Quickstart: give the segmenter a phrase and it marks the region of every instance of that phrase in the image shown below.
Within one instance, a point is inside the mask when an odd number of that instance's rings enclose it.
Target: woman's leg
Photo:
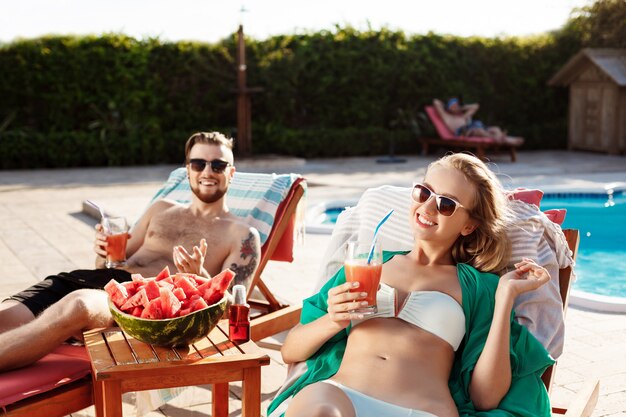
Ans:
[[[348,397],[339,387],[323,382],[319,382],[310,385],[302,389],[292,400],[284,416],[287,417],[357,417],[352,403]]]

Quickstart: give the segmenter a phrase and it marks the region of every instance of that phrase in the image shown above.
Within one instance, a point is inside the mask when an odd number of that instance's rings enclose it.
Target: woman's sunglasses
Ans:
[[[423,184],[418,183],[414,187],[411,194],[413,200],[419,203],[423,204],[430,200],[434,196],[436,203],[436,207],[439,213],[444,216],[452,216],[456,211],[458,207],[463,208],[465,207],[452,198],[439,195],[435,193]]]
[[[210,165],[212,171],[219,174],[223,173],[230,163],[224,160],[216,159],[209,161],[202,159],[190,159],[189,164],[192,170],[196,172],[203,172],[207,165]]]

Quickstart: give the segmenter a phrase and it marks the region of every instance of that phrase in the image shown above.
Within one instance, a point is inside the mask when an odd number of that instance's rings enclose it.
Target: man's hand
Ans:
[[[94,226],[96,231],[93,249],[97,256],[96,259],[96,268],[101,269],[105,267],[106,252],[106,248],[108,244],[106,240],[106,234],[104,234],[104,230],[103,225],[99,223]]]
[[[207,271],[203,267],[207,251],[207,243],[205,239],[201,239],[200,246],[193,246],[193,254],[191,254],[183,247],[179,245],[173,248],[173,261],[178,271],[178,272],[191,273],[199,275],[208,276]]]
[[[107,236],[104,232],[104,229],[101,223],[95,224],[96,235],[95,233],[94,245],[93,249],[97,256],[95,264],[97,269],[105,268],[105,262],[107,254],[106,249],[108,245],[107,240],[106,241]],[[127,232],[127,239],[131,239],[131,234]]]

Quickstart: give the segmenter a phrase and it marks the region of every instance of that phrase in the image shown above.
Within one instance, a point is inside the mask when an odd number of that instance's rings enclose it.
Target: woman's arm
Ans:
[[[316,352],[331,338],[350,324],[350,320],[356,318],[362,318],[362,315],[347,312],[357,308],[362,305],[367,305],[366,301],[356,301],[363,298],[368,294],[361,292],[349,292],[350,289],[358,288],[358,282],[348,282],[332,288],[328,292],[328,313],[307,324],[299,324],[289,332],[281,349],[283,361],[287,364],[306,360]]]
[[[510,317],[514,301],[519,294],[539,288],[550,280],[549,273],[530,259],[526,259],[515,265],[516,269],[501,277],[496,291],[494,315],[485,345],[473,371],[469,389],[470,396],[475,407],[479,410],[487,410],[496,408],[510,388],[512,376],[510,358]]]

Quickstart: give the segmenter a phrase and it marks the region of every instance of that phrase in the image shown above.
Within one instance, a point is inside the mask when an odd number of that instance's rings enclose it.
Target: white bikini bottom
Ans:
[[[383,416],[388,417],[438,417],[433,414],[424,411],[411,409],[403,407],[377,399],[371,397],[362,393],[347,387],[333,380],[328,379],[321,382],[333,385],[342,390],[348,397],[351,401],[355,410],[357,417],[379,417]]]

